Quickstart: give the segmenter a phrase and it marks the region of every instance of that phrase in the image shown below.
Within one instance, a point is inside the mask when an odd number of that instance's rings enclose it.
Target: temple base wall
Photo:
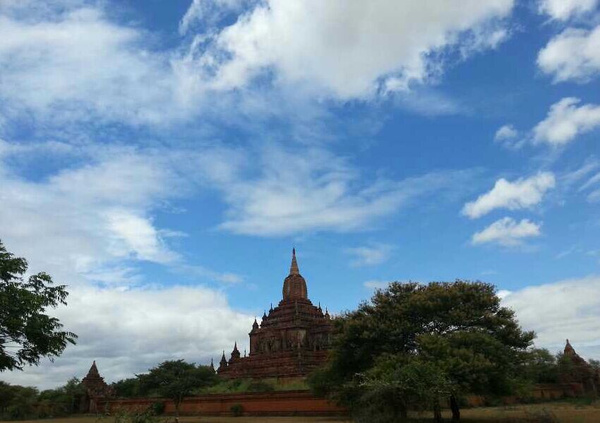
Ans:
[[[235,405],[241,405],[243,409],[243,415],[252,416],[320,416],[343,415],[347,413],[345,409],[331,403],[325,399],[314,397],[309,391],[287,391],[281,392],[234,394],[213,394],[186,398],[180,405],[180,415],[189,415],[232,416],[231,408]],[[175,414],[175,406],[172,400],[157,398],[140,398],[138,399],[129,399],[109,400],[98,404],[100,410],[105,410],[112,414],[120,410],[133,411],[137,410],[143,411],[156,402],[163,402],[165,406],[165,414]]]

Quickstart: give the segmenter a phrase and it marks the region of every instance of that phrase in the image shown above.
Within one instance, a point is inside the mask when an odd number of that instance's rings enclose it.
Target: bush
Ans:
[[[240,404],[235,404],[231,406],[230,410],[234,417],[238,417],[243,415],[244,409],[242,405]]]
[[[165,403],[163,402],[157,402],[159,401],[152,403],[149,408],[152,414],[156,416],[161,415],[164,413],[165,409]]]

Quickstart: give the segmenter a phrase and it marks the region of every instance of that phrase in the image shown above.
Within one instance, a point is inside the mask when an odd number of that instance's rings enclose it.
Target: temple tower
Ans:
[[[217,372],[226,378],[302,377],[326,361],[331,342],[332,323],[328,313],[324,314],[320,306],[314,306],[308,297],[307,284],[299,269],[295,249],[293,249],[289,273],[283,281],[282,298],[275,308],[272,304],[267,315],[266,309],[260,324],[255,320],[249,333],[250,341],[250,350],[247,357],[241,357],[236,345],[227,366],[221,366]]]

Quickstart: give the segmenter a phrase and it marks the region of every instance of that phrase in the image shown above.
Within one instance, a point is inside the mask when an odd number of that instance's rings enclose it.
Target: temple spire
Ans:
[[[576,353],[574,349],[570,343],[568,339],[567,338],[566,343],[564,350],[564,354],[567,355],[575,355]]]
[[[290,268],[290,275],[298,275],[300,274],[296,258],[295,248],[293,248],[292,260]]]
[[[94,359],[93,363],[90,368],[86,377],[90,379],[96,379],[100,378],[99,372],[97,368],[97,366],[95,361]]]

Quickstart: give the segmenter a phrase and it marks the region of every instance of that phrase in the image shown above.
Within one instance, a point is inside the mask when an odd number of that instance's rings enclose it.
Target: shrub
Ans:
[[[152,403],[149,408],[152,414],[156,416],[161,415],[164,413],[165,409],[165,403],[163,402],[158,401],[153,403]]]
[[[231,406],[230,410],[235,418],[243,415],[244,409],[242,405],[240,404],[235,404]]]

